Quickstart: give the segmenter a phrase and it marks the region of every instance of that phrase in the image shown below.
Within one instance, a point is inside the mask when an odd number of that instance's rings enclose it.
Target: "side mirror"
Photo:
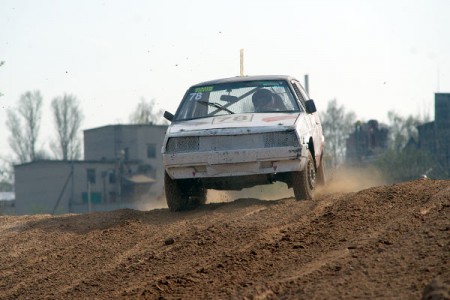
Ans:
[[[317,110],[314,102],[311,98],[309,101],[308,99],[305,103],[306,112],[310,114],[316,112]]]
[[[175,116],[171,113],[167,111],[165,111],[163,115],[164,118],[171,122],[172,122],[172,121],[174,117]]]

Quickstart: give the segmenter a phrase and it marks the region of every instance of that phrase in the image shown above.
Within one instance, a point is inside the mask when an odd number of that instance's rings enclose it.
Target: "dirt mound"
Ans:
[[[346,298],[372,298],[419,299],[432,294],[434,290],[423,290],[435,279],[445,285],[450,277],[449,221],[450,209],[450,181],[419,180],[401,184],[375,187],[352,193],[322,193],[316,201],[296,201],[291,198],[268,201],[253,199],[239,199],[232,202],[207,204],[194,211],[173,214],[166,209],[147,211],[122,210],[111,212],[79,215],[0,217],[0,299],[85,298],[211,299],[235,298],[254,299],[294,298],[315,299]]]

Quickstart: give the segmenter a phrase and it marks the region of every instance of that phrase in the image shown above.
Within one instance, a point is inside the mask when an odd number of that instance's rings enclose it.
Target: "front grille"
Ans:
[[[167,153],[173,154],[174,153],[198,152],[199,148],[199,138],[197,137],[179,137],[175,138],[171,138],[168,140],[167,147]]]
[[[256,134],[216,136],[186,137],[182,137],[170,138],[167,145],[167,153],[171,154],[176,153],[202,152],[250,149],[271,148],[278,147],[299,147],[299,143],[295,131],[285,131],[283,132],[273,132]]]
[[[288,147],[290,146],[295,147],[299,146],[298,138],[297,137],[294,131],[287,131],[285,132],[276,132],[266,133],[263,135],[264,141],[264,147],[268,148],[275,147]]]

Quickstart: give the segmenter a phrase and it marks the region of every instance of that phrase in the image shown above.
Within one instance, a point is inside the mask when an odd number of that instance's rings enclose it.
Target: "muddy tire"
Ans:
[[[171,211],[181,211],[190,210],[195,208],[201,205],[206,203],[206,196],[207,190],[197,182],[190,180],[177,180],[171,179],[169,175],[165,173],[164,181],[165,187],[166,201],[168,206]]]
[[[294,193],[296,200],[313,200],[313,192],[315,188],[316,184],[316,172],[313,159],[310,153],[308,153],[305,169],[302,171],[296,172],[292,172],[292,182]]]

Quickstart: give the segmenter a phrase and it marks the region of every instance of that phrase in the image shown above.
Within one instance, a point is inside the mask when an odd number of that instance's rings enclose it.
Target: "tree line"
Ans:
[[[13,156],[11,157],[0,157],[0,191],[11,191],[13,188],[13,165],[26,163],[45,159],[72,160],[79,160],[82,156],[82,146],[80,134],[82,122],[84,118],[83,112],[79,101],[75,95],[65,93],[52,99],[51,104],[51,109],[55,131],[49,141],[48,146],[51,151],[51,153],[38,143],[41,127],[43,99],[41,92],[37,90],[35,91],[28,91],[21,95],[15,108],[7,110],[7,115],[6,126],[10,134],[8,140]],[[163,111],[157,108],[154,99],[148,101],[142,97],[136,108],[129,117],[130,124],[165,124],[166,121],[162,118]]]
[[[38,139],[42,117],[42,111],[43,97],[39,91],[29,91],[21,95],[16,109],[9,109],[7,112],[7,118],[6,125],[10,132],[10,136],[8,140],[11,149],[15,155],[14,161],[19,164],[53,157],[42,148],[38,148]],[[77,135],[80,128],[83,116],[78,100],[74,95],[65,94],[62,96],[56,97],[51,101],[51,106],[56,132],[56,139],[50,140],[50,147],[54,154],[53,158],[65,160],[73,160],[81,158],[81,144]]]
[[[440,179],[446,179],[450,178],[449,167],[446,162],[437,160],[435,155],[427,149],[418,148],[418,126],[430,122],[430,115],[424,114],[415,116],[411,115],[405,117],[393,111],[387,113],[388,121],[387,127],[388,133],[387,148],[374,155],[372,160],[356,167],[360,167],[370,165],[377,168],[382,174],[387,182],[397,182],[425,177]],[[347,144],[347,140],[354,131],[357,122],[355,113],[346,109],[343,105],[339,105],[336,99],[329,101],[326,109],[320,115],[325,138],[325,152],[328,168],[337,168],[349,165],[346,160]]]

